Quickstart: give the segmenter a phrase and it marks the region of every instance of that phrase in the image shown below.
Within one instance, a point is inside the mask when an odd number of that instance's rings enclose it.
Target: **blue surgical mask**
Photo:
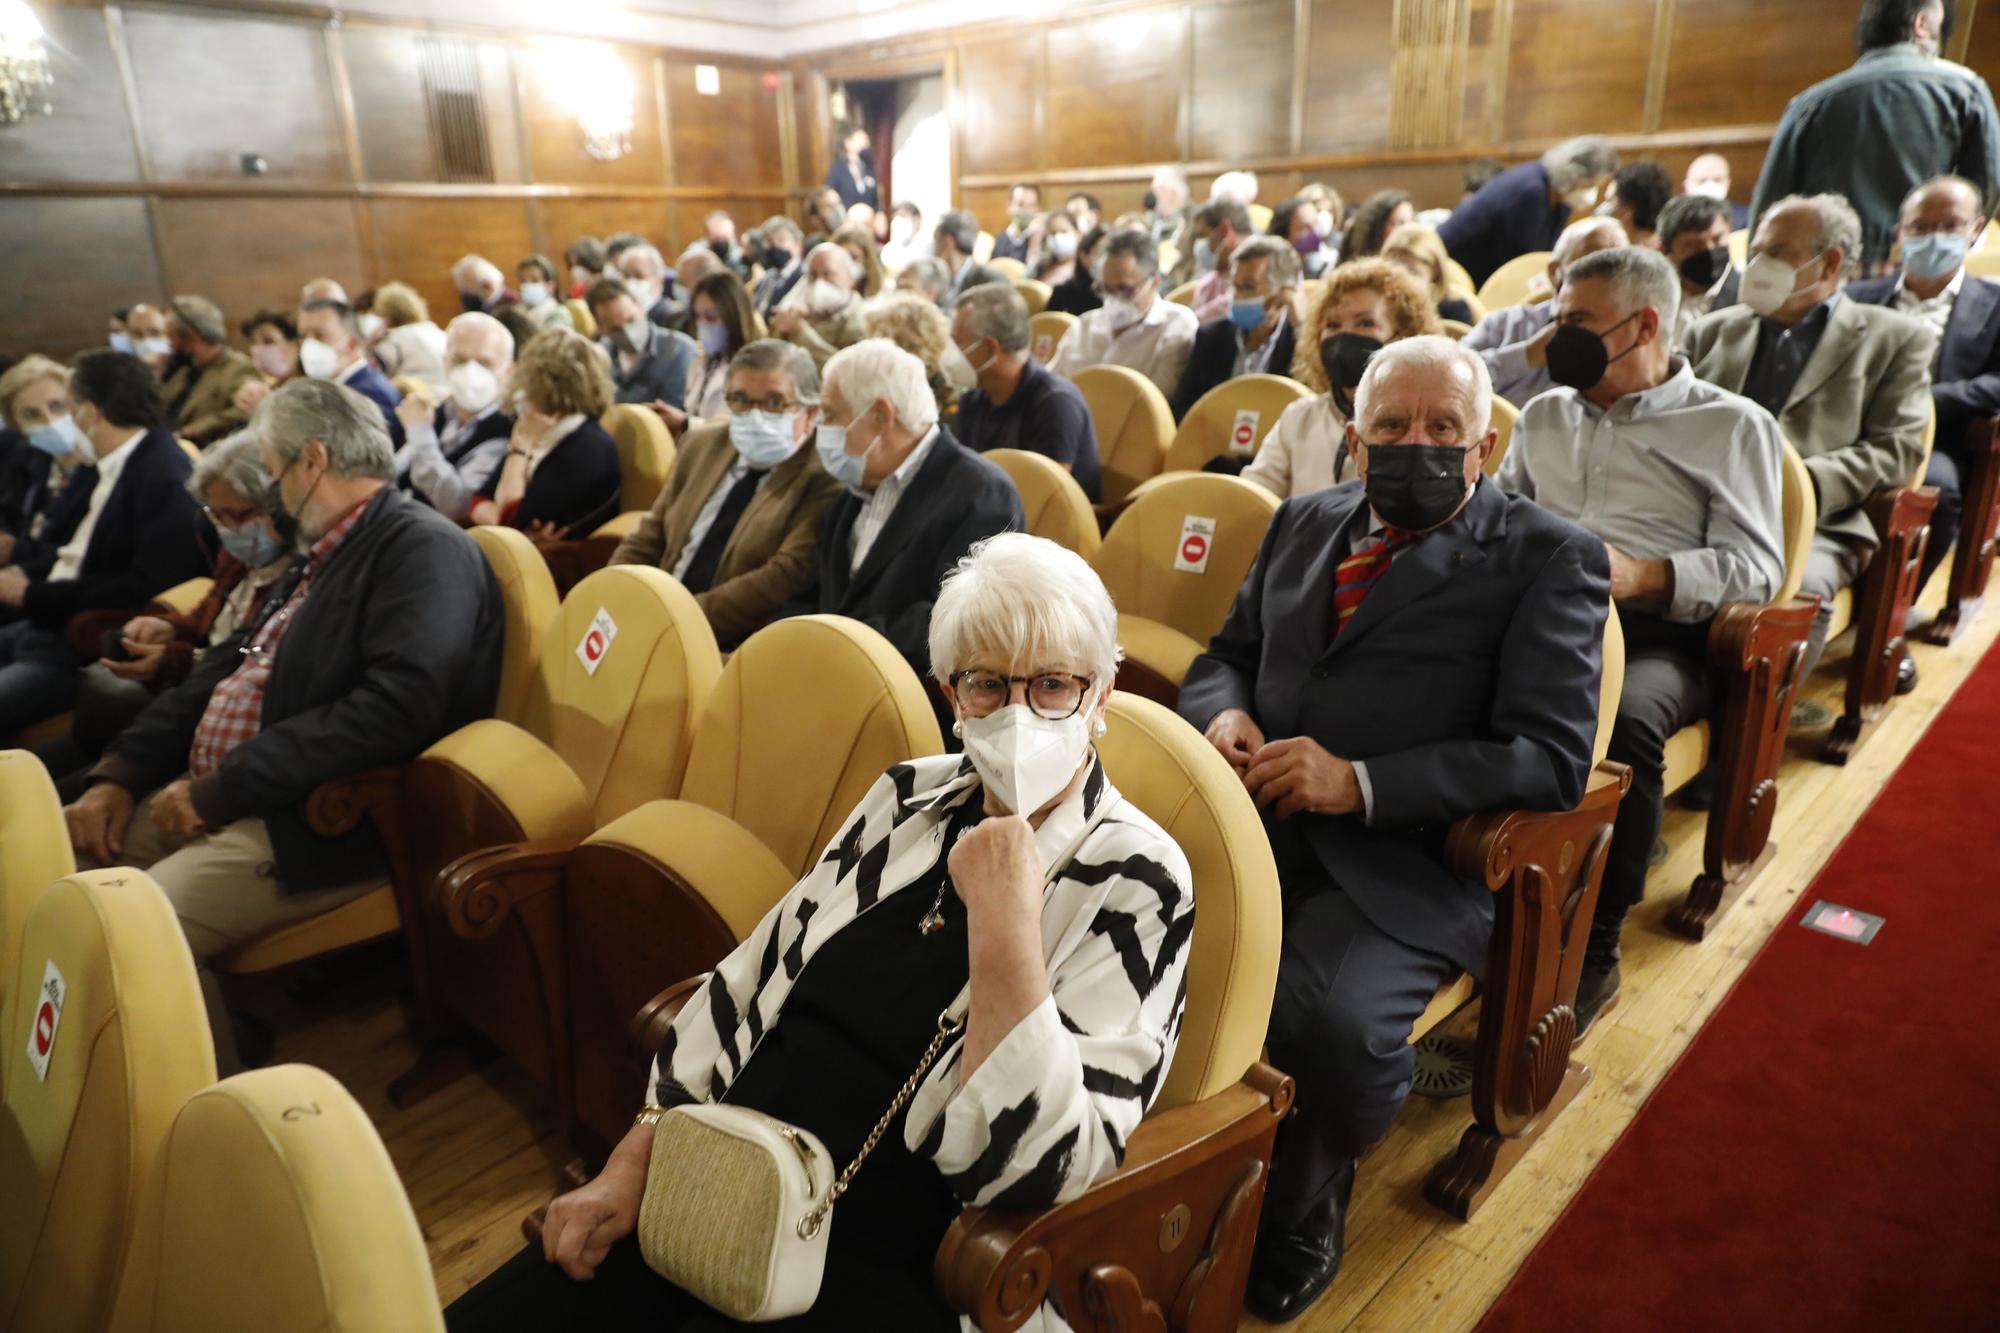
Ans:
[[[217,535],[224,549],[244,565],[252,569],[258,569],[275,561],[283,552],[284,548],[277,537],[260,522],[254,522],[235,528],[217,526]]]
[[[1902,244],[1903,266],[1908,273],[1922,279],[1942,277],[1954,271],[1964,263],[1969,247],[1969,239],[1961,232],[1937,232],[1907,237]]]
[[[109,336],[109,345],[112,350],[129,355],[134,353],[134,347],[132,339],[126,332],[112,332]]]
[[[1263,323],[1266,314],[1264,303],[1257,299],[1232,301],[1229,312],[1229,319],[1238,329],[1247,332],[1253,330]]]
[[[795,431],[798,413],[771,413],[760,409],[730,415],[728,430],[730,442],[746,465],[753,469],[769,469],[789,459],[796,449]]]
[[[728,329],[720,322],[707,322],[697,321],[697,334],[701,348],[711,361],[724,357],[728,354]]]
[[[847,427],[822,423],[817,429],[815,445],[824,470],[837,481],[851,490],[857,490],[862,486],[865,473],[865,456],[846,453]]]
[[[81,433],[70,416],[63,416],[27,432],[25,437],[29,445],[55,458],[66,457],[76,451],[76,442]]]

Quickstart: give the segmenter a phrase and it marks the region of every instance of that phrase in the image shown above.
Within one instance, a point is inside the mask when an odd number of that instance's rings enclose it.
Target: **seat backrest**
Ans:
[[[200,576],[173,586],[155,595],[152,602],[179,614],[191,614],[208,595],[213,585],[212,577]]]
[[[1255,233],[1268,233],[1273,217],[1273,211],[1270,206],[1260,203],[1252,203],[1246,205]]]
[[[693,727],[721,672],[720,654],[705,615],[686,588],[660,569],[617,565],[589,575],[565,598],[542,640],[537,689],[529,692],[520,726],[549,745],[570,766],[591,799],[595,825],[599,827],[645,801],[678,794],[686,766]]]
[[[337,1080],[306,1065],[283,1065],[237,1075],[193,1094],[174,1118],[142,1188],[130,1252],[118,1286],[111,1333],[153,1333],[158,1330],[252,1333],[283,1329],[338,1333],[440,1330],[444,1327],[424,1239],[388,1153],[363,1109]]]
[[[942,752],[941,736],[926,688],[890,641],[860,622],[837,616],[811,615],[780,620],[755,633],[734,653],[698,721],[679,796],[731,818],[763,842],[782,863],[801,875],[872,785],[892,764]]]
[[[1783,605],[1798,596],[1818,521],[1816,493],[1802,457],[1790,443],[1783,444],[1783,459],[1781,479],[1781,501],[1783,520],[1784,580],[1773,603]]]
[[[1938,416],[1935,397],[1925,397],[1927,415],[1922,438],[1922,455],[1906,485],[1911,488],[1923,486],[1928,466],[1935,447],[1938,427]]]
[[[1030,314],[1031,339],[1030,347],[1033,359],[1044,364],[1052,359],[1062,340],[1078,322],[1078,317],[1068,312],[1044,311]]]
[[[1593,767],[1607,757],[1625,676],[1626,654],[1621,622],[1614,599],[1610,604],[1603,637],[1599,716],[1593,751]]]
[[[1488,310],[1524,303],[1528,296],[1531,282],[1538,275],[1546,275],[1552,252],[1536,251],[1520,255],[1502,264],[1490,274],[1477,291],[1478,301]]]
[[[1099,549],[1101,539],[1099,525],[1086,495],[1070,473],[1048,456],[1023,450],[999,449],[987,452],[984,457],[1004,470],[1014,483],[1022,499],[1027,533],[1050,540],[1090,560]]]
[[[501,678],[495,712],[497,717],[517,724],[527,715],[529,695],[537,688],[543,637],[558,611],[560,600],[545,560],[525,535],[515,529],[495,526],[478,526],[470,534],[492,567],[501,588],[505,615]]]
[[[1099,449],[1101,499],[1108,504],[1123,501],[1134,486],[1161,472],[1174,429],[1172,413],[1164,396],[1148,377],[1128,367],[1108,364],[1085,367],[1072,377],[1090,412]]]
[[[1747,251],[1751,234],[1748,228],[1733,230],[1729,235],[1727,242],[1732,261],[1740,267],[1747,264]]]
[[[1017,258],[1002,256],[988,258],[984,262],[991,268],[1000,273],[1011,281],[1025,278],[1027,274],[1025,264]]]
[[[1311,393],[1303,384],[1279,374],[1257,373],[1234,377],[1212,388],[1194,403],[1178,427],[1164,463],[1165,471],[1199,471],[1215,458],[1229,456],[1250,459],[1285,407]]]
[[[1192,307],[1194,303],[1194,298],[1197,284],[1193,281],[1189,281],[1178,286],[1167,293],[1166,299],[1171,302],[1185,306]]]
[[[1044,312],[1052,293],[1050,285],[1037,279],[1017,275],[1013,280],[1013,288],[1022,297],[1031,317]]]
[[[676,451],[672,437],[663,420],[649,408],[636,404],[620,404],[611,408],[602,419],[603,426],[616,442],[620,460],[622,482],[621,509],[627,511],[649,511],[670,475]]]
[[[973,254],[975,262],[986,263],[990,262],[995,241],[991,233],[983,229],[977,234]]]
[[[1471,332],[1472,326],[1462,321],[1450,319],[1439,319],[1440,329],[1443,335],[1455,340],[1461,340]]]
[[[42,762],[27,750],[0,750],[0,1011],[5,1009],[4,997],[14,986],[19,961],[18,953],[26,918],[39,896],[52,883],[76,869],[60,799]],[[0,1041],[0,1088],[16,1044],[13,1040]]]
[[[1491,398],[1491,411],[1490,424],[1497,436],[1496,444],[1483,469],[1487,476],[1497,475],[1510,443],[1512,431],[1519,417],[1519,409],[1509,400],[1496,395]]]
[[[1111,694],[1105,735],[1096,742],[1109,779],[1121,795],[1161,826],[1185,854],[1192,876],[1197,911],[1188,957],[1187,996],[1177,1051],[1154,1107],[1155,1113],[1215,1095],[1241,1079],[1264,1045],[1277,973],[1282,917],[1277,872],[1257,811],[1236,773],[1193,727],[1162,705],[1126,692]]]
[[[1220,628],[1241,587],[1280,501],[1267,490],[1240,478],[1210,472],[1162,477],[1116,519],[1092,564],[1107,587],[1119,612],[1163,623],[1204,645]]]
[[[215,1079],[213,1047],[193,960],[173,908],[149,876],[132,868],[117,868],[67,875],[44,890],[27,916],[17,956],[21,965],[0,1003],[0,1033],[22,1049],[8,1056],[0,1126],[0,1328],[46,1333],[95,1332],[105,1325],[139,1190],[173,1115],[188,1098]]]
[[[201,457],[200,447],[185,439],[177,437],[176,442],[190,462],[198,464]]]
[[[404,374],[393,377],[390,384],[402,398],[416,397],[428,397],[430,393],[429,387],[425,381],[413,375]]]
[[[563,306],[570,314],[573,324],[577,331],[587,337],[596,338],[598,331],[596,322],[587,302],[579,298],[571,298],[564,301]]]

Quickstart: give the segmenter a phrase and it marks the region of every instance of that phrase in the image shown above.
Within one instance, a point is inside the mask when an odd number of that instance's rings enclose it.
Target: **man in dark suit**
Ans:
[[[859,203],[878,211],[882,209],[880,191],[873,169],[873,161],[868,131],[856,126],[850,130],[842,141],[842,152],[830,166],[825,186],[839,195],[840,206],[843,210]]]
[[[937,423],[937,409],[922,360],[883,339],[869,339],[837,352],[825,365],[817,446],[822,466],[847,488],[823,517],[814,580],[786,607],[786,614],[833,613],[859,620],[888,637],[922,679],[930,675],[927,632],[940,581],[974,543],[997,532],[1022,529],[1025,520],[1018,492],[1002,469],[964,447]],[[940,692],[930,692],[942,726],[950,725],[949,708]]]
[[[70,648],[63,629],[71,616],[86,610],[141,607],[160,591],[209,571],[202,544],[215,539],[186,485],[192,463],[166,427],[166,410],[155,375],[139,360],[106,349],[79,356],[70,375],[71,412],[60,429],[74,455],[91,466],[73,472],[63,494],[63,520],[70,525],[45,572],[36,576],[17,563],[0,571],[0,643],[0,738],[62,711],[70,706],[82,664]]]
[[[1487,374],[1477,355],[1435,335],[1396,342],[1376,354],[1361,382],[1348,438],[1359,479],[1289,500],[1279,510],[1225,626],[1187,673],[1178,708],[1238,770],[1266,817],[1283,889],[1284,936],[1268,1041],[1273,1063],[1297,1079],[1299,1112],[1280,1129],[1247,1298],[1252,1313],[1278,1322],[1297,1316],[1325,1290],[1339,1269],[1356,1158],[1384,1134],[1410,1089],[1416,1057],[1405,1041],[1435,990],[1456,972],[1482,973],[1494,915],[1489,891],[1450,875],[1439,855],[1450,822],[1492,808],[1565,809],[1581,799],[1592,762],[1610,581],[1607,551],[1595,536],[1497,488],[1481,471],[1494,445]]]
[[[1983,202],[1977,188],[1963,178],[1947,175],[1919,185],[1903,203],[1897,233],[1903,264],[1894,276],[1854,282],[1846,290],[1855,301],[1892,308],[1929,324],[1941,338],[1931,369],[1931,394],[1937,414],[1937,433],[1924,481],[1939,492],[1919,586],[1939,567],[1956,537],[1961,523],[1968,424],[1977,417],[2000,414],[2000,284],[1964,272],[1964,257],[1984,222]]]
[[[598,326],[600,343],[610,358],[618,402],[685,409],[687,375],[700,348],[691,337],[662,327],[649,318],[637,299],[620,283],[604,280],[594,285],[585,299]]]
[[[960,296],[971,287],[995,282],[1010,283],[1006,275],[974,258],[980,230],[977,219],[970,211],[957,210],[944,214],[934,231],[933,236],[934,256],[945,265],[952,277],[938,305],[948,312],[954,309]]]
[[[1232,378],[1255,373],[1290,375],[1295,346],[1295,329],[1304,322],[1301,260],[1290,242],[1280,237],[1257,236],[1238,245],[1229,268],[1234,296],[1225,315],[1201,325],[1170,405],[1176,420],[1182,420],[1205,393]]]
[[[405,433],[396,411],[402,397],[384,374],[370,363],[353,308],[342,301],[316,298],[301,305],[298,328],[301,339],[300,364],[307,376],[349,387],[377,404],[394,447],[401,448]]]
[[[781,215],[773,215],[756,231],[757,259],[762,268],[762,278],[754,293],[759,313],[768,318],[772,311],[804,276],[805,235],[794,221]]]
[[[1499,266],[1522,254],[1552,249],[1571,218],[1593,211],[1619,162],[1610,141],[1600,136],[1583,136],[1551,146],[1540,159],[1505,170],[1456,208],[1437,230],[1452,257],[1466,269],[1473,284],[1482,284]]]

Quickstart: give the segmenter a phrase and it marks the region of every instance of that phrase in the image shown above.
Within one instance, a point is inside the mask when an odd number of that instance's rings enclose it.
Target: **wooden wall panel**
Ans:
[[[1394,47],[1390,3],[1354,4],[1346,0],[1315,0],[1310,16],[1309,49],[1302,147],[1309,154],[1363,151],[1383,148],[1388,141]]]
[[[1193,159],[1232,161],[1287,154],[1290,150],[1290,117],[1294,46],[1292,38],[1293,0],[1254,0],[1246,4],[1204,6],[1193,10],[1195,60],[1191,100]]]
[[[344,27],[334,35],[340,44],[352,90],[356,125],[366,179],[372,182],[425,182],[439,180],[428,124],[419,53],[420,34],[407,29],[370,25]]]
[[[1010,191],[1008,187],[961,187],[957,207],[971,212],[978,218],[982,229],[996,235],[1008,225],[1010,220],[1007,208]],[[1060,199],[1051,200],[1044,194],[1044,205],[1054,206],[1060,203]],[[930,219],[933,226],[936,220]]]
[[[680,184],[699,187],[764,186],[782,193],[784,185],[780,158],[778,89],[764,87],[764,71],[740,66],[718,65],[719,92],[708,96],[696,91],[694,63],[672,60],[663,62],[669,131],[672,141],[673,178]]]
[[[512,184],[528,181],[528,164],[524,158],[524,136],[520,109],[523,98],[518,88],[514,60],[516,48],[497,42],[480,42],[478,51],[483,109],[488,127],[488,144],[495,183]]]
[[[0,198],[0,235],[16,265],[15,280],[0,285],[0,352],[17,356],[34,350],[65,358],[78,350],[105,345],[108,315],[114,310],[140,301],[159,301],[165,295],[142,198]],[[32,259],[32,281],[21,272]]]
[[[450,265],[469,252],[484,255],[511,277],[516,262],[534,249],[525,202],[518,199],[376,199],[366,203],[373,242],[373,280],[376,284],[393,278],[412,285],[429,302],[440,325],[457,310],[457,297],[449,276]]]
[[[1960,62],[1978,72],[1991,83],[2000,80],[2000,0],[1986,0],[1983,4],[1960,3],[1958,7],[1958,21],[1961,26],[1971,25],[1964,37],[1963,53],[1959,58]],[[1955,32],[1952,42],[1956,46],[1962,38]]]
[[[55,84],[49,96],[55,114],[33,117],[0,131],[0,175],[10,179],[44,181],[135,181],[140,175],[130,119],[104,13],[99,10],[42,6],[41,19],[47,32]]]
[[[232,341],[239,341],[236,323],[259,308],[288,309],[296,304],[299,288],[312,277],[327,276],[340,281],[352,295],[372,284],[356,231],[355,203],[347,198],[267,199],[248,207],[232,199],[168,198],[157,203],[161,269],[170,294],[196,293],[215,301],[229,318]]]
[[[132,9],[123,16],[148,151],[157,178],[165,180],[241,179],[240,156],[255,152],[266,159],[270,179],[348,180],[352,178],[333,95],[323,26],[314,23],[186,11]]]
[[[1047,31],[1046,157],[1050,166],[1085,167],[1180,160],[1183,152],[1180,132],[1181,92],[1184,82],[1186,25],[1183,11],[1152,9],[1053,27]]]
[[[1621,134],[1639,131],[1643,123],[1646,77],[1654,24],[1654,6],[1627,0],[1608,5],[1596,0],[1514,0],[1504,124],[1506,140],[1556,140],[1583,133]]]
[[[562,251],[574,241],[587,235],[601,240],[620,231],[630,231],[645,237],[671,259],[677,228],[669,200],[652,199],[571,197],[538,200],[541,250],[560,264]]]
[[[1775,123],[1792,95],[1849,65],[1852,61],[1856,5],[1833,6],[1822,0],[1675,0],[1661,128],[1671,130],[1705,126]]]
[[[602,43],[564,40],[538,44],[515,64],[526,127],[530,180],[592,185],[659,185],[667,179],[660,134],[654,58],[650,52]],[[608,61],[617,61],[629,76],[633,93],[631,151],[616,160],[604,161],[589,156],[575,109],[569,99],[574,96],[578,71],[585,77]]]
[[[1042,35],[1035,31],[998,40],[970,43],[960,48],[958,63],[959,148],[961,173],[973,175],[996,174],[1019,175],[1033,172],[1039,166],[1036,109],[1044,56]]]

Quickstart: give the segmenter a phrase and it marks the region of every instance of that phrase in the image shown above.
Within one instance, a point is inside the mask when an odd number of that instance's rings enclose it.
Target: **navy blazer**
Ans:
[[[1526,162],[1502,172],[1456,208],[1437,230],[1451,257],[1465,268],[1476,287],[1501,265],[1522,254],[1553,249],[1572,212],[1566,203],[1549,203],[1550,177],[1539,161]]]
[[[2000,415],[2000,283],[1967,273],[1956,298],[1932,370],[1932,392],[1938,415],[1937,446],[1954,455],[1961,451],[1968,422],[1979,416]],[[1845,290],[1852,299],[1870,304],[1892,307],[1900,274],[1850,283]]]
[[[1257,559],[1222,630],[1190,668],[1178,698],[1181,715],[1202,730],[1226,708],[1247,711],[1269,740],[1305,735],[1344,759],[1366,761],[1374,818],[1302,814],[1269,826],[1281,869],[1316,863],[1379,930],[1408,945],[1444,956],[1474,976],[1482,974],[1494,912],[1488,888],[1450,875],[1440,856],[1449,824],[1463,816],[1504,808],[1569,809],[1581,799],[1592,764],[1609,593],[1609,558],[1599,538],[1482,478],[1461,514],[1399,555],[1337,638],[1330,634],[1336,566],[1368,521],[1363,485],[1351,481],[1285,501],[1274,516]]]
[[[862,174],[857,177],[843,151],[834,161],[829,168],[824,186],[838,191],[844,209],[851,208],[858,203],[864,203],[879,212],[881,207],[878,181],[874,173],[872,152],[864,153],[861,160]]]
[[[17,539],[9,562],[20,567],[32,578],[43,578],[56,559],[60,546],[69,540],[87,508],[97,475],[94,467],[82,466],[56,475],[49,455],[26,444],[24,438],[0,467],[0,532],[12,533]]]
[[[380,409],[394,448],[400,449],[405,441],[405,432],[396,410],[403,397],[384,373],[369,363],[342,384],[375,402]]]
[[[1018,492],[1004,471],[967,448],[941,426],[938,438],[902,494],[858,570],[850,574],[851,534],[864,502],[853,493],[844,490],[823,516],[814,578],[785,609],[783,614],[832,613],[859,620],[888,637],[921,678],[929,675],[928,632],[932,608],[942,579],[976,541],[1006,530],[1021,530],[1026,523]],[[942,697],[930,690],[935,707]]]
[[[645,356],[628,364],[616,380],[616,398],[619,403],[649,404],[657,400],[684,409],[687,377],[700,347],[692,338],[649,322],[650,342]],[[620,364],[618,352],[608,338],[602,342],[615,368]]]
[[[1187,362],[1170,404],[1176,422],[1183,419],[1202,395],[1236,375],[1235,364],[1239,349],[1236,326],[1225,316],[1205,323],[1199,328]],[[1265,372],[1284,376],[1290,376],[1295,350],[1295,334],[1292,320],[1288,317],[1273,338],[1274,344]]]
[[[508,525],[523,530],[538,522],[554,523],[569,541],[586,537],[619,513],[622,496],[622,471],[616,443],[597,420],[587,419],[552,449],[538,464]],[[481,497],[493,499],[505,462],[481,487]]]
[[[27,586],[23,608],[27,617],[40,626],[59,627],[79,611],[106,608],[139,608],[167,588],[213,571],[205,551],[216,547],[212,528],[185,487],[193,465],[170,431],[157,427],[135,442],[100,510],[75,578],[41,579]],[[62,498],[77,506],[62,540],[67,540],[87,508],[92,486],[78,484],[81,474],[73,474]]]
[[[803,279],[805,272],[805,262],[801,261],[787,272],[767,269],[767,275],[757,294],[757,304],[760,313],[768,318],[781,300]]]

